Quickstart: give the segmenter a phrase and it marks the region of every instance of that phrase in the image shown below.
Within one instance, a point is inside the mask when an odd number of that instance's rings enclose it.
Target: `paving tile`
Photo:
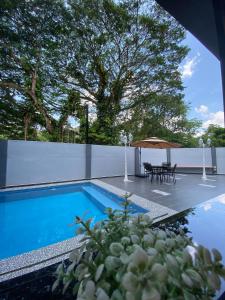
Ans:
[[[206,187],[215,188],[217,186],[206,184],[198,184],[201,186]]]
[[[171,194],[160,190],[152,190],[152,192],[165,196],[167,196]]]
[[[151,181],[147,178],[143,178],[132,176],[128,178],[134,182],[123,183],[123,177],[114,177],[101,179],[102,182],[108,183],[123,190],[133,193],[151,201],[175,210],[180,211],[190,208],[200,203],[210,199],[219,195],[225,193],[225,175],[211,175],[210,179],[216,180],[215,182],[207,181],[202,180],[202,174],[189,174],[186,176],[182,176],[182,180],[177,180],[176,184],[173,184],[172,180],[161,183],[155,180],[151,183]],[[171,194],[166,197],[162,195],[152,192],[153,189],[162,191]],[[199,185],[200,184],[215,185],[217,188],[212,188]],[[180,178],[180,173],[176,175]]]

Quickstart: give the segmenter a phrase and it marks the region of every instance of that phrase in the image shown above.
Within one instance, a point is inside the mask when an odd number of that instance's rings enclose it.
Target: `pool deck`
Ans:
[[[219,195],[225,193],[225,175],[211,175],[207,176],[207,180],[202,180],[201,175],[197,174],[176,174],[176,183],[174,184],[170,181],[161,183],[156,180],[151,181],[147,178],[142,178],[133,176],[129,176],[130,182],[124,182],[122,177],[107,178],[101,179],[101,181],[108,184],[126,191],[137,195],[146,199],[154,203],[159,204],[170,209],[177,211],[182,211],[186,209],[190,208],[202,202],[206,201]]]

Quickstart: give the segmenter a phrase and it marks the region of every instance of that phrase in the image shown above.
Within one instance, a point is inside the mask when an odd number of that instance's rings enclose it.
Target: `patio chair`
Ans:
[[[149,177],[149,175],[150,175],[152,170],[151,165],[150,163],[146,162],[143,163],[145,177]]]
[[[175,172],[176,170],[177,164],[176,164],[171,168],[167,169],[167,170],[168,171],[164,172],[164,176],[167,176],[167,178],[172,178],[174,185],[176,182]]]
[[[162,172],[160,172],[154,169],[150,163],[144,162],[143,164],[144,168],[145,176],[148,177],[151,175],[151,182],[153,181],[153,177],[156,176],[158,180],[160,177],[160,182],[162,182],[162,176],[161,178]]]
[[[169,162],[162,162],[162,178],[165,179],[166,177],[169,178],[169,174],[171,171],[171,163]]]

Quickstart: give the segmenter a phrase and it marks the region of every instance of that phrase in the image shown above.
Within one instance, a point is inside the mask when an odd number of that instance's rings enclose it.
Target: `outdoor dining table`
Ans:
[[[160,177],[160,181],[162,182],[164,178],[163,175],[164,173],[164,176],[167,172],[167,171],[171,170],[171,167],[169,166],[156,165],[152,165],[153,172],[158,178],[158,176]]]
[[[152,168],[157,172],[168,171],[166,170],[171,169],[171,167],[169,166],[156,165],[152,165]]]

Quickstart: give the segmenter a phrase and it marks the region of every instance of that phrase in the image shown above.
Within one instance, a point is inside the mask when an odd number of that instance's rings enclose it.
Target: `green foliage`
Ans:
[[[69,126],[68,120],[71,116],[80,123],[80,142],[85,142],[85,132],[83,108],[83,104],[88,101],[95,113],[97,119],[90,123],[90,142],[102,144],[118,144],[119,129],[127,126],[121,119],[121,115],[128,112],[134,122],[140,129],[137,133],[133,132],[135,137],[141,136],[149,132],[154,135],[150,124],[154,122],[154,128],[164,132],[169,131],[174,132],[174,127],[179,127],[179,132],[195,129],[195,124],[191,129],[186,117],[186,105],[183,99],[183,87],[178,67],[189,50],[180,43],[185,38],[185,30],[153,1],[124,0],[120,1],[106,0],[70,0],[66,1],[58,0],[35,0],[27,1],[1,0],[0,5],[1,18],[0,23],[0,63],[1,67],[0,82],[0,95],[5,103],[7,92],[16,104],[22,104],[32,109],[31,117],[25,119],[14,118],[12,123],[5,129],[14,131],[14,136],[21,139],[24,134],[30,139],[35,137],[35,128],[41,128],[48,131],[50,141],[64,141],[64,129]],[[15,105],[10,107],[6,116],[10,123],[13,116],[22,114]],[[39,116],[33,120],[36,112]]]
[[[69,116],[74,116],[74,109],[75,103],[79,100],[76,94],[71,87],[68,89],[67,83],[61,80],[60,75],[60,71],[57,67],[56,61],[60,59],[62,37],[66,32],[66,27],[63,21],[66,16],[66,12],[64,2],[60,0],[53,1],[47,0],[43,1],[39,0],[25,1],[2,0],[0,4],[1,19],[0,20],[0,60],[1,70],[0,79],[0,93],[3,103],[7,103],[7,95],[10,95],[12,104],[8,105],[8,112],[5,116],[5,120],[10,124],[7,128],[2,121],[3,129],[15,131],[15,138],[21,138],[25,130],[29,139],[35,138],[36,130],[35,125],[45,128],[51,136],[51,140],[58,140],[62,139],[63,126],[65,126]],[[22,117],[26,113],[26,120]],[[38,119],[34,114],[39,114]],[[12,134],[9,134],[9,138],[12,138]]]
[[[140,99],[139,105],[133,109],[133,110],[130,114],[130,119],[125,124],[125,128],[133,134],[134,140],[140,140],[148,137],[155,136],[174,142],[179,143],[185,147],[197,147],[198,142],[194,135],[197,129],[200,127],[201,123],[194,119],[189,121],[187,118],[188,107],[183,102],[181,95],[165,95],[161,96],[150,94]]]
[[[36,131],[36,125],[42,123],[40,116],[35,111],[32,105],[28,102],[23,99],[19,102],[15,101],[13,94],[3,91],[0,95],[2,96],[0,104],[0,116],[1,134],[3,134],[6,139],[25,139],[25,135],[34,140],[37,138]]]
[[[210,125],[205,133],[205,134],[202,135],[202,138],[206,141],[209,137],[211,140],[211,145],[215,147],[225,147],[225,129],[219,126],[214,125]]]
[[[174,20],[152,1],[110,1],[84,0],[86,1],[69,0],[68,4],[71,10],[70,35],[70,42],[76,50],[76,54],[65,70],[76,83],[74,88],[82,92],[82,98],[92,102],[96,108],[97,120],[94,125],[94,141],[100,143],[109,143],[114,144],[118,140],[117,131],[117,126],[121,122],[120,113],[129,109],[135,114],[134,108],[144,101],[147,95],[152,94],[159,103],[162,96],[178,96],[182,103],[182,97],[180,93],[183,89],[180,75],[178,71],[178,66],[187,53],[187,48],[179,44],[184,37],[184,30]],[[176,107],[172,100],[169,106]]]
[[[215,248],[211,252],[202,246],[196,246],[182,231],[178,234],[168,230],[162,230],[153,226],[152,221],[147,215],[132,216],[129,206],[129,195],[125,195],[124,211],[114,211],[107,209],[108,220],[98,223],[92,228],[90,219],[85,222],[76,216],[76,223],[81,225],[78,232],[84,234],[81,247],[72,251],[70,255],[70,265],[66,268],[63,263],[56,269],[57,278],[53,286],[53,290],[63,282],[63,294],[70,286],[79,300],[120,300],[125,299],[129,300],[174,299],[212,299],[216,291],[220,288],[221,278],[225,278],[225,267],[221,264],[222,256]],[[190,248],[195,255],[190,255]]]

